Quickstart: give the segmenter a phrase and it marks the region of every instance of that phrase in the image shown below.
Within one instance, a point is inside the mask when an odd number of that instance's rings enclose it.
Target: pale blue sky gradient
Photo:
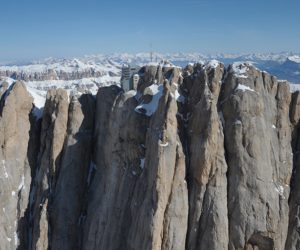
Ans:
[[[42,58],[51,56],[56,57],[69,57],[100,53],[125,52],[133,53],[150,50],[150,44],[156,52],[196,52],[209,53],[222,52],[239,53],[291,51],[300,52],[300,0],[254,0],[250,1],[234,0],[159,0],[137,1],[61,0],[0,0],[0,23],[1,27],[0,40],[0,61],[9,60]]]

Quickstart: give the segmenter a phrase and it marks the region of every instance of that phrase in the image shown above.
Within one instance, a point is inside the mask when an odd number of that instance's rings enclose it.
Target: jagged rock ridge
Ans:
[[[96,97],[90,94],[69,97],[65,90],[53,89],[48,91],[42,118],[38,120],[33,114],[34,104],[24,84],[20,82],[1,88],[0,125],[0,193],[0,227],[1,249],[184,249],[299,249],[299,184],[297,180],[299,164],[299,93],[290,94],[288,82],[282,82],[246,63],[231,65],[227,68],[216,60],[205,64],[188,65],[185,69],[171,66],[149,65],[139,70],[140,78],[137,90],[125,92],[117,86],[100,88]]]

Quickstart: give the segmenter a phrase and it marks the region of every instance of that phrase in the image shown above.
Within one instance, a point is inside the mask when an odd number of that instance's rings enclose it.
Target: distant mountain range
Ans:
[[[58,72],[85,72],[90,71],[93,77],[105,74],[108,72],[113,75],[118,75],[120,72],[120,68],[123,63],[128,63],[140,65],[144,65],[151,61],[151,53],[139,53],[135,54],[123,53],[113,53],[115,54],[101,55],[94,55],[86,56],[76,59],[65,59],[49,58],[42,60],[24,63],[25,62],[4,63],[0,63],[0,71],[13,71],[17,73],[35,73],[37,74],[51,70]],[[292,83],[300,83],[300,53],[284,52],[280,53],[263,53],[241,54],[231,54],[225,53],[213,54],[191,53],[152,53],[152,61],[158,62],[162,60],[167,60],[176,65],[184,67],[191,62],[203,62],[214,59],[221,61],[227,65],[234,62],[250,62],[260,69],[268,72],[273,75],[275,75],[280,79],[287,80]],[[57,80],[65,77],[58,76]],[[77,77],[73,73],[73,77]],[[78,77],[84,77],[79,75]]]

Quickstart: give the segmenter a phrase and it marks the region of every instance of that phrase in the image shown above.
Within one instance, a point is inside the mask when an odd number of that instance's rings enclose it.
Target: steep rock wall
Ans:
[[[117,86],[100,88],[97,95],[68,96],[65,90],[49,90],[42,118],[37,121],[32,112],[32,100],[23,83],[18,82],[11,86],[2,86],[1,93],[0,141],[1,145],[0,160],[0,186],[1,196],[0,225],[1,249],[190,249],[299,249],[299,243],[299,148],[299,93],[290,94],[288,83],[280,81],[248,64],[233,64],[226,69],[223,64],[213,61],[206,64],[189,65],[184,68],[147,65],[141,69],[138,88],[125,93]]]

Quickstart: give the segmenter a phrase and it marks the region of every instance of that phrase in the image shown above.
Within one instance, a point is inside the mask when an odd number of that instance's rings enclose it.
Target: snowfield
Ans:
[[[67,81],[63,80],[55,80],[37,81],[33,81],[25,82],[28,91],[34,100],[34,104],[37,109],[35,113],[39,118],[41,115],[41,111],[44,106],[46,99],[46,95],[48,90],[54,88],[60,88],[64,89],[68,92],[69,96],[72,95],[80,95],[84,93],[90,93],[96,95],[99,87],[109,86],[114,84],[119,86],[120,80],[120,76],[112,77],[108,75],[104,75],[103,77],[95,78],[86,78],[75,80],[71,80]],[[0,89],[1,91],[1,86],[3,82],[8,82],[10,86],[15,80],[7,77],[0,80]]]

